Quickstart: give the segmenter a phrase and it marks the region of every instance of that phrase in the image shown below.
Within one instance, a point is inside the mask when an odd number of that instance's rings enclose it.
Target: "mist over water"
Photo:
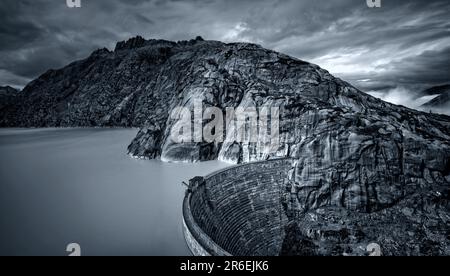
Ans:
[[[66,246],[70,243],[80,243],[82,255],[190,255],[182,234],[182,220],[181,207],[185,189],[180,183],[198,175],[205,175],[228,165],[220,162],[210,162],[195,164],[170,164],[154,161],[133,159],[126,155],[126,147],[138,131],[134,129],[2,129],[0,133],[0,255],[67,255]]]
[[[426,112],[430,112],[443,114],[450,115],[450,106],[440,108],[432,107],[434,108],[426,107],[422,106],[440,95],[432,95],[422,96],[418,95],[417,91],[411,90],[405,87],[397,87],[384,91],[371,91],[367,92],[367,93],[384,101],[398,105],[402,105],[410,108]]]

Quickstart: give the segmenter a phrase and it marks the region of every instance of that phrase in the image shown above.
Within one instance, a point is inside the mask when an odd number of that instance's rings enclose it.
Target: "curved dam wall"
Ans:
[[[199,177],[192,179],[183,204],[184,232],[188,246],[194,255],[211,255],[224,256],[228,255],[241,256],[270,256],[279,255],[284,238],[284,227],[288,221],[282,203],[286,188],[287,173],[292,167],[292,159],[278,159],[267,161],[241,165],[222,170],[203,178]]]

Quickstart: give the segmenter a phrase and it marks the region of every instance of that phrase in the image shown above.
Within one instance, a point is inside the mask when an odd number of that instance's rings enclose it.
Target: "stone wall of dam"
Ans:
[[[204,178],[198,177],[191,180],[183,203],[184,234],[188,245],[194,255],[216,255],[221,256],[225,255],[244,256],[268,256],[279,255],[285,235],[284,231],[288,220],[283,207],[283,199],[285,195],[287,176],[288,171],[292,168],[292,159],[277,159],[273,160],[236,166],[216,172]]]

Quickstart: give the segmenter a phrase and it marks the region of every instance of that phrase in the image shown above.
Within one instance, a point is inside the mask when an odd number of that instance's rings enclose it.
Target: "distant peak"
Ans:
[[[142,36],[137,36],[124,41],[119,42],[116,44],[115,51],[121,50],[132,49],[142,47],[147,43],[147,39],[146,41]]]
[[[111,52],[106,48],[100,48],[96,50],[90,55],[95,56],[104,54],[108,54]]]
[[[172,47],[176,45],[177,43],[175,42],[162,39],[145,39],[141,36],[137,36],[124,41],[122,41],[117,43],[114,51],[127,50],[140,48],[148,46],[163,47]],[[197,36],[196,40],[190,40],[193,41],[203,41],[203,38]]]
[[[20,91],[10,86],[0,86],[0,94],[7,94],[13,96],[18,92]]]

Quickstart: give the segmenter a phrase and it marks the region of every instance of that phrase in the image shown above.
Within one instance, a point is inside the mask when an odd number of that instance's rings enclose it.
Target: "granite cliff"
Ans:
[[[383,224],[394,225],[399,217],[411,230],[413,241],[417,233],[429,249],[405,250],[404,254],[449,254],[450,224],[450,117],[425,113],[387,103],[364,93],[315,65],[248,43],[223,43],[215,41],[205,41],[201,38],[189,41],[175,42],[137,38],[118,43],[114,51],[100,49],[84,60],[78,61],[58,70],[50,70],[24,88],[17,100],[1,110],[0,126],[38,127],[106,126],[141,127],[140,131],[128,148],[130,155],[142,158],[160,158],[166,161],[201,161],[218,159],[234,163],[258,161],[278,157],[291,157],[295,159],[287,184],[291,200],[285,205],[292,221],[303,222],[301,238],[306,244],[332,238],[317,233],[321,221],[331,225],[329,215],[345,211],[377,216],[382,223],[370,227],[388,235],[380,243],[388,244],[385,254],[395,254],[398,241],[387,242],[395,235],[379,229]],[[274,153],[250,143],[195,143],[175,144],[168,137],[175,122],[168,117],[176,106],[192,107],[194,100],[202,100],[204,107],[280,107],[280,148]],[[346,219],[352,226],[341,243],[350,243],[363,217],[347,215]],[[303,254],[301,250],[292,250],[289,246],[285,254]],[[401,236],[403,230],[392,227],[393,232]],[[341,226],[347,222],[334,218]],[[299,233],[293,225],[291,232]],[[292,241],[300,239],[294,235]]]

